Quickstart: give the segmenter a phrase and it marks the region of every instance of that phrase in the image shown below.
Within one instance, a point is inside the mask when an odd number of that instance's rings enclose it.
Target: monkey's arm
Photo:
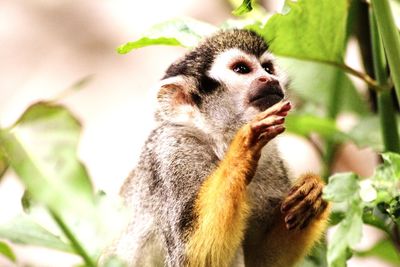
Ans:
[[[221,267],[228,266],[232,261],[239,246],[242,242],[249,210],[246,192],[246,187],[253,177],[256,170],[262,147],[269,141],[284,130],[282,125],[284,121],[283,117],[290,108],[290,103],[279,103],[256,117],[251,123],[247,124],[238,131],[220,164],[204,182],[201,186],[196,199],[194,212],[196,219],[194,226],[194,231],[190,234],[186,248],[186,256],[189,266],[217,266]]]
[[[288,267],[293,266],[307,254],[312,247],[320,238],[326,228],[329,214],[329,205],[321,197],[322,193],[323,183],[318,176],[311,174],[307,174],[300,177],[299,181],[293,186],[285,200],[282,203],[281,210],[277,210],[274,223],[263,238],[259,244],[252,244],[244,247],[245,258],[246,266],[265,266]]]

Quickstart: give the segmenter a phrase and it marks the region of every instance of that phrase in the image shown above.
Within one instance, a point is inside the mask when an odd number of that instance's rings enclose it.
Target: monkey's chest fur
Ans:
[[[152,132],[143,149],[139,163],[126,182],[121,193],[133,213],[129,231],[135,231],[136,242],[141,245],[131,245],[136,248],[130,250],[132,254],[138,254],[142,256],[129,255],[130,262],[139,262],[143,261],[142,253],[151,252],[145,248],[154,247],[151,243],[162,241],[163,245],[155,247],[166,247],[165,257],[169,257],[168,262],[172,265],[182,260],[174,257],[175,252],[184,250],[184,240],[190,232],[196,219],[194,208],[197,194],[203,182],[217,167],[220,161],[213,149],[212,141],[203,133],[191,128],[175,125],[163,125]],[[273,141],[265,146],[254,177],[247,188],[251,211],[245,237],[245,242],[256,243],[257,238],[267,232],[273,217],[278,208],[285,193],[289,190],[290,182],[285,165],[279,155],[279,154]],[[225,203],[214,203],[219,206]]]

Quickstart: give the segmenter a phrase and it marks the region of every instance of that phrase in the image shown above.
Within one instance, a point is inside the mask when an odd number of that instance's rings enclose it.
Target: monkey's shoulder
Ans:
[[[123,188],[135,186],[140,187],[141,195],[144,192],[149,195],[165,192],[165,190],[185,190],[189,187],[196,187],[204,178],[208,176],[217,165],[219,160],[215,154],[206,135],[199,130],[194,128],[180,125],[170,124],[162,124],[153,130],[150,134],[144,145],[137,165],[127,179]],[[121,192],[123,196],[125,192]]]
[[[202,131],[194,127],[184,125],[165,123],[159,126],[151,132],[145,144],[142,154],[143,156],[147,156],[146,152],[151,151],[152,155],[147,155],[154,159],[161,161],[168,161],[174,163],[180,158],[183,160],[189,160],[193,161],[200,157],[200,158],[204,157],[211,161],[218,160],[212,149],[212,143],[208,136]]]

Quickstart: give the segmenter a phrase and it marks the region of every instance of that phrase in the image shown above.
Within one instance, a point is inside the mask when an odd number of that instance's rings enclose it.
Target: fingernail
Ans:
[[[286,223],[290,223],[294,218],[294,216],[292,215],[290,215],[286,217],[285,220]]]
[[[288,195],[289,195],[293,194],[296,190],[297,191],[298,188],[296,187],[292,188],[288,193]]]
[[[287,228],[288,230],[292,230],[297,226],[295,225],[291,225],[287,224]]]

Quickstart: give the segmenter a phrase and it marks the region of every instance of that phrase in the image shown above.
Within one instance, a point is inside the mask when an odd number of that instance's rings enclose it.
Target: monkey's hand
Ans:
[[[319,177],[318,175],[308,174],[303,176],[299,182],[293,186],[285,200],[282,202],[281,211],[284,217],[286,228],[290,230],[295,229],[304,229],[316,218],[317,218],[326,210],[328,203],[322,199],[322,191],[324,184]]]
[[[283,101],[285,102],[280,102],[269,108],[256,116],[248,125],[249,133],[248,135],[249,145],[254,147],[259,150],[263,147],[271,140],[285,130],[283,124],[285,120],[285,116],[287,115],[289,110],[291,109],[291,105],[289,101]]]
[[[329,214],[329,204],[322,199],[322,190],[324,185],[319,176],[312,174],[305,174],[300,177],[298,181],[291,189],[281,205],[281,209],[276,216],[276,220],[265,239],[258,247],[261,249],[256,250],[252,246],[244,252],[248,254],[246,260],[246,266],[265,266],[284,267],[295,266],[310,250],[317,240],[318,241],[327,227]]]

